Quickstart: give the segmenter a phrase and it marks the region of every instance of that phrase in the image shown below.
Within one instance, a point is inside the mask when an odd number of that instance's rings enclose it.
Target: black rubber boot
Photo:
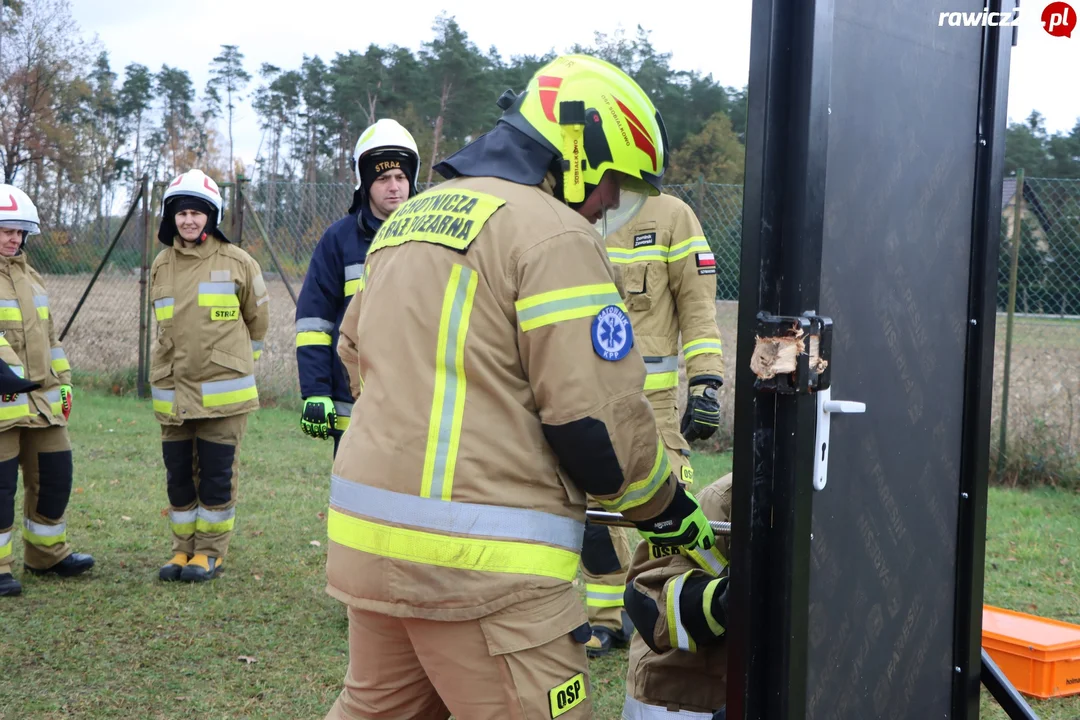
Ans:
[[[187,582],[204,582],[215,578],[221,565],[220,559],[200,554],[195,554],[181,572],[180,576],[180,580]]]
[[[180,580],[182,572],[188,561],[188,556],[184,553],[176,553],[170,561],[159,569],[159,580],[168,582]]]
[[[27,571],[35,575],[44,575],[55,574],[61,577],[73,577],[81,574],[87,571],[93,567],[95,563],[94,558],[88,554],[76,553],[72,553],[55,565],[47,569],[36,569],[24,564],[24,566]]]
[[[20,582],[14,578],[11,573],[0,574],[0,596],[16,596],[21,594],[22,590],[22,586]]]

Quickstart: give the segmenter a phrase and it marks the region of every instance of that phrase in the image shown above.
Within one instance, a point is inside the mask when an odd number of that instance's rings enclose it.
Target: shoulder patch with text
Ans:
[[[554,719],[568,712],[582,703],[587,697],[586,681],[583,673],[579,673],[568,681],[551,689],[549,693],[551,716]]]
[[[714,253],[710,252],[700,252],[695,254],[696,264],[699,275],[716,274],[716,263]]]
[[[592,341],[595,353],[604,360],[613,362],[623,359],[629,352],[633,345],[633,332],[630,320],[626,313],[616,305],[608,305],[599,311],[594,319],[591,327]]]
[[[383,248],[396,246],[412,241],[428,242],[445,246],[458,251],[465,251],[494,213],[505,204],[505,200],[485,193],[461,189],[427,191],[410,199],[397,208],[381,226],[368,252],[369,255]]]

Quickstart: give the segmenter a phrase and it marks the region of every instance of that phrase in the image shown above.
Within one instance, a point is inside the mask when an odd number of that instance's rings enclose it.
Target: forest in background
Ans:
[[[432,165],[491,127],[500,113],[495,101],[507,87],[520,91],[532,73],[559,52],[585,52],[613,62],[639,81],[663,113],[673,151],[668,183],[743,183],[746,88],[722,87],[711,76],[672,67],[671,54],[653,46],[648,29],[639,26],[633,34],[596,32],[591,45],[554,48],[545,56],[503,56],[497,48],[479,49],[453,17],[443,14],[434,19],[431,36],[417,49],[375,45],[326,58],[305,55],[299,67],[249,66],[240,47],[224,44],[210,65],[210,82],[203,88],[195,87],[188,68],[135,64],[114,68],[107,48],[88,38],[72,17],[69,0],[3,0],[0,23],[0,179],[26,189],[38,202],[44,224],[72,228],[106,222],[118,199],[125,200],[142,174],[163,181],[190,167],[200,167],[222,182],[243,174],[259,182],[352,182],[351,153],[360,131],[380,117],[394,117],[414,132],[424,164],[420,182],[430,181]],[[1047,133],[1042,115],[1035,113],[1008,128],[1006,173],[1022,166],[1029,177],[1080,178],[1080,117],[1070,133]],[[232,153],[233,116],[241,105],[257,113],[263,136],[255,163],[246,167]]]

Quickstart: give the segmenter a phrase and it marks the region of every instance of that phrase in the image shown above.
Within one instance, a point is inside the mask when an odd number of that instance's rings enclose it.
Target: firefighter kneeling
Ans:
[[[675,551],[646,541],[640,543],[632,559],[624,596],[625,607],[638,631],[631,640],[622,720],[725,720],[727,649],[724,641],[727,624],[727,572],[704,571],[700,565]],[[701,508],[710,521],[728,521],[730,517],[732,477],[729,473],[698,493]],[[726,557],[729,551],[729,540],[723,537],[718,549]]]
[[[162,450],[167,479],[174,557],[159,570],[160,580],[197,582],[212,579],[219,572],[234,527],[239,447],[246,427],[247,414],[260,406],[253,369],[269,325],[269,298],[258,262],[227,239],[219,228],[223,203],[216,183],[197,169],[176,178],[165,191],[158,239],[167,246],[155,259],[151,272],[151,293],[158,329],[152,356],[150,378],[154,413],[162,428]]]

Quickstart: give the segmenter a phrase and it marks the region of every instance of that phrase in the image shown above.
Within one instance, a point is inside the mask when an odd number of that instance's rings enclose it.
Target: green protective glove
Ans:
[[[334,425],[336,415],[332,400],[327,397],[313,397],[306,398],[301,420],[301,428],[304,433],[314,438],[324,439],[329,436],[329,431]]]
[[[727,565],[727,560],[717,546],[715,534],[697,500],[681,483],[676,483],[675,496],[666,510],[658,516],[647,521],[634,523],[644,538],[651,544],[662,549],[676,549],[715,577],[719,577]]]
[[[73,386],[66,384],[61,386],[60,391],[61,396],[62,410],[65,420],[68,420],[71,413],[73,402]]]

